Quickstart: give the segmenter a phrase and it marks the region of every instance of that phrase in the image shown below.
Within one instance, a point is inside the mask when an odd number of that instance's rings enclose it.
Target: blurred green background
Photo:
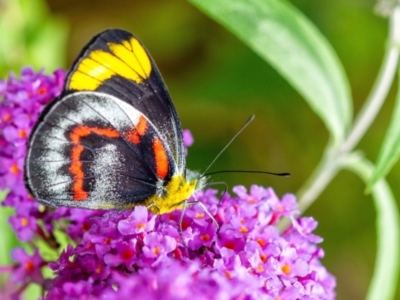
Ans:
[[[20,65],[30,63],[38,68],[37,61],[46,56],[46,71],[51,73],[56,66],[67,68],[92,36],[107,28],[124,28],[134,33],[146,46],[157,63],[176,105],[184,128],[191,128],[196,143],[189,149],[188,164],[189,169],[204,170],[215,156],[238,130],[251,114],[256,113],[256,119],[234,142],[209,171],[236,169],[265,170],[275,172],[290,172],[293,176],[284,178],[251,174],[221,174],[212,179],[226,181],[230,187],[239,184],[247,185],[256,184],[273,187],[280,197],[285,193],[296,193],[319,162],[328,139],[328,133],[322,122],[288,83],[268,65],[230,33],[184,0],[115,1],[95,0],[47,0],[47,7],[45,1],[15,0],[0,0],[0,42],[7,51],[0,52],[0,73],[2,78],[11,69],[18,74]],[[316,232],[325,239],[321,246],[327,254],[322,263],[337,277],[337,299],[364,299],[373,270],[375,258],[375,214],[370,196],[364,196],[364,183],[352,173],[341,171],[306,214],[315,218],[320,223]],[[355,110],[357,112],[370,91],[381,62],[387,35],[387,21],[374,13],[375,0],[346,0],[324,1],[291,0],[313,22],[332,44],[343,64],[351,84]],[[392,112],[395,91],[393,90],[377,119],[358,147],[368,159],[375,161]],[[396,198],[400,197],[399,181],[400,169],[396,166],[387,178]],[[23,13],[10,18],[10,3],[21,2],[27,7]],[[25,44],[35,45],[36,41],[39,46],[26,50]],[[25,33],[20,38],[15,35],[13,30]]]

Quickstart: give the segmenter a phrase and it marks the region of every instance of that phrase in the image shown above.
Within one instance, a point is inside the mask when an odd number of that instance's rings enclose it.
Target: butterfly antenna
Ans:
[[[265,171],[247,170],[220,170],[222,171],[217,171],[204,174],[203,176],[208,176],[223,173],[242,173],[263,174],[279,176],[285,177],[289,177],[291,174],[286,172],[282,173],[270,172]]]
[[[251,115],[250,117],[237,133],[235,134],[227,144],[217,155],[212,161],[201,175],[201,177],[204,177],[204,175],[208,170],[215,162],[220,156],[230,145],[243,130],[254,120],[255,116],[256,115]]]

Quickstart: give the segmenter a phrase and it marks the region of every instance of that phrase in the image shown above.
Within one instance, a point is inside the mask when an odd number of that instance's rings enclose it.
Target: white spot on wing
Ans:
[[[95,183],[90,196],[90,201],[109,201],[118,197],[116,193],[118,190],[118,183],[116,179],[119,177],[118,174],[121,169],[121,167],[124,162],[122,157],[118,155],[118,153],[116,150],[116,146],[112,144],[108,144],[108,145],[96,150],[94,161],[91,165],[91,170],[96,178]]]

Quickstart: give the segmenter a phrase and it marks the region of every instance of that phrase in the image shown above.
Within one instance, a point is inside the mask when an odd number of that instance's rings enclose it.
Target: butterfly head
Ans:
[[[159,192],[154,195],[146,201],[148,205],[148,209],[155,214],[163,214],[171,212],[177,209],[182,208],[185,203],[192,195],[195,192],[202,189],[206,184],[207,178],[203,176],[199,173],[195,171],[186,170],[186,176],[182,174],[176,175],[164,186],[160,187]],[[159,183],[162,185],[162,182]]]

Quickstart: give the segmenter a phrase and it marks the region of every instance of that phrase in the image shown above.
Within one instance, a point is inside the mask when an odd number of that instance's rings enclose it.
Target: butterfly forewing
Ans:
[[[65,88],[65,94],[77,91],[95,91],[111,95],[133,106],[150,120],[159,131],[167,145],[177,166],[181,173],[185,170],[185,161],[180,122],[166,87],[154,61],[144,47],[131,33],[121,30],[108,30],[93,38],[91,42],[85,47],[75,62],[71,71],[68,76]]]

